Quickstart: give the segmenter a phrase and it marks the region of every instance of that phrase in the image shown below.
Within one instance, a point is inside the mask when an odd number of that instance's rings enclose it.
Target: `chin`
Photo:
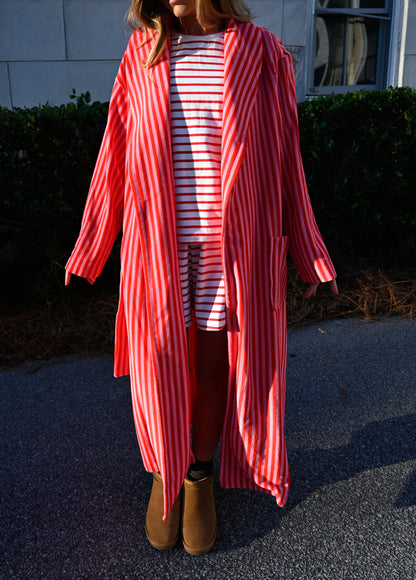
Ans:
[[[175,17],[179,18],[183,18],[191,15],[194,14],[194,11],[185,6],[181,5],[175,5],[170,7],[171,10],[175,16]]]

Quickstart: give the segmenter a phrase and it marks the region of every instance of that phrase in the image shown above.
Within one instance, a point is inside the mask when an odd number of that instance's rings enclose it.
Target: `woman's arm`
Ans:
[[[296,94],[293,66],[290,54],[284,50],[283,56],[279,59],[277,76],[282,138],[281,164],[282,180],[283,217],[284,234],[289,237],[289,252],[296,267],[302,278],[309,286],[305,293],[306,297],[314,295],[320,282],[331,282],[332,291],[336,294],[338,292],[335,280],[336,272],[316,223],[308,192],[300,151]]]
[[[70,282],[70,272],[85,278],[91,283],[100,275],[122,225],[125,180],[126,128],[126,119],[127,115],[125,93],[118,76],[114,86],[110,103],[107,124],[95,167],[85,207],[79,236],[74,249],[66,266],[66,284]]]

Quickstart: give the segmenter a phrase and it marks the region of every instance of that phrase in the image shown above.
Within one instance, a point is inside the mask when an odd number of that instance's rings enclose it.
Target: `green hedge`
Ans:
[[[12,110],[0,107],[0,181],[2,185],[0,229],[0,267],[8,276],[8,289],[10,294],[27,295],[53,294],[62,285],[56,280],[64,276],[59,266],[64,264],[79,232],[80,222],[92,171],[105,127],[108,104],[96,102],[91,104],[89,94],[85,93],[67,105],[38,107]]]
[[[336,252],[354,259],[363,258],[387,267],[393,264],[415,265],[416,235],[416,91],[406,87],[381,91],[361,91],[319,98],[301,103],[299,107],[300,135],[303,160],[311,197],[319,225],[328,243]]]
[[[403,88],[377,92],[365,91],[314,99],[299,104],[299,116],[302,153],[311,196],[318,223],[331,252],[338,259],[372,259],[375,265],[387,267],[392,264],[414,265],[416,208],[416,91]],[[30,296],[50,296],[62,290],[62,269],[77,236],[89,183],[106,121],[108,103],[91,103],[87,92],[68,104],[57,107],[48,105],[27,109],[0,108],[0,181],[2,190],[0,228],[0,267],[7,282],[1,289],[9,295]],[[113,252],[106,276],[117,278],[117,252]]]

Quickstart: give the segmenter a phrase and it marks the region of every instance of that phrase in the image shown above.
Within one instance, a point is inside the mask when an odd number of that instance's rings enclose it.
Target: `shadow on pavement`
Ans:
[[[391,418],[369,424],[355,432],[350,442],[346,445],[329,449],[312,449],[303,447],[291,453],[290,460],[292,483],[290,505],[295,505],[324,486],[340,481],[350,479],[362,472],[416,459],[416,413],[399,417]],[[396,502],[396,507],[402,507],[416,505],[416,470],[404,485]]]

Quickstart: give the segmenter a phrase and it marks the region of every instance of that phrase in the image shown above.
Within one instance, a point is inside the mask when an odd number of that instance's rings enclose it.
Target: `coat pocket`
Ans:
[[[278,310],[284,303],[286,298],[287,280],[287,262],[286,258],[289,242],[288,236],[282,236],[280,237],[272,237],[271,242],[270,271],[271,287],[271,298],[273,309]]]

